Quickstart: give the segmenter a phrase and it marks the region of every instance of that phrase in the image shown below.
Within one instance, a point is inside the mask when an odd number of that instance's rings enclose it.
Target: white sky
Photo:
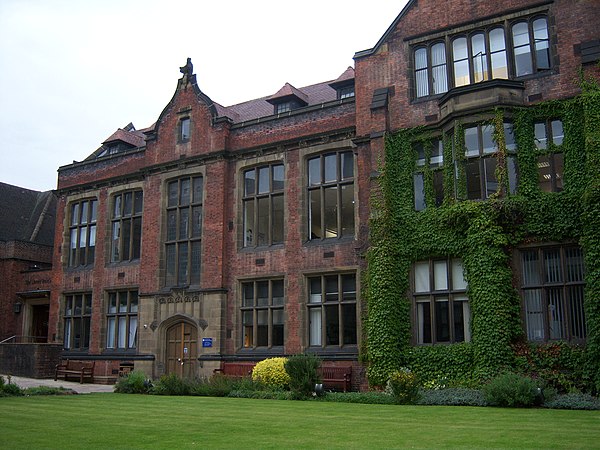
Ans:
[[[405,5],[407,0],[174,0],[0,0],[0,181],[35,190],[48,190],[56,188],[58,167],[83,160],[117,129],[133,122],[138,130],[153,124],[174,93],[180,75],[179,68],[191,56],[200,89],[213,100],[225,106],[272,94],[287,82],[298,88],[339,77],[352,62],[355,52],[373,47]]]

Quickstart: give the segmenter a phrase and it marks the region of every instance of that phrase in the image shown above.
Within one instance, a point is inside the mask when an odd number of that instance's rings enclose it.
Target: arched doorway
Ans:
[[[167,329],[166,334],[166,370],[167,374],[175,374],[181,377],[188,378],[193,378],[196,374],[197,348],[197,328],[192,324],[185,322],[178,322]]]

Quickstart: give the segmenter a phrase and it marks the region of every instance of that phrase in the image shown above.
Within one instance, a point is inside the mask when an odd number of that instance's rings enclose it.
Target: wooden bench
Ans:
[[[319,369],[323,384],[325,388],[343,389],[343,393],[351,390],[351,386],[352,366],[321,366]]]
[[[217,374],[221,374],[226,376],[238,378],[251,376],[253,368],[257,364],[254,362],[222,362],[220,368],[214,369],[213,373]]]
[[[68,359],[56,365],[55,372],[55,382],[59,376],[63,377],[66,382],[67,378],[78,377],[80,382],[83,383],[86,379],[93,383],[93,377],[95,361],[73,361]]]

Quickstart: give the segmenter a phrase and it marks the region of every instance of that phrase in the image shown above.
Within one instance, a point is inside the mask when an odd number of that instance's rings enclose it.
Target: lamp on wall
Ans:
[[[14,304],[13,306],[13,310],[15,314],[19,314],[21,312],[22,306],[22,302],[21,302],[17,300]]]

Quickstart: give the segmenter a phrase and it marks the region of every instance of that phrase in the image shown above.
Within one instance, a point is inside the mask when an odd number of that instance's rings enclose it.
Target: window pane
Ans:
[[[126,292],[119,292],[118,297],[119,295],[119,305],[118,309],[119,313],[124,313],[128,312],[128,293]]]
[[[338,219],[337,215],[338,209],[338,187],[336,186],[325,188],[324,193],[324,199],[325,231],[325,237],[328,238],[338,237]]]
[[[584,287],[580,285],[576,286],[568,286],[568,299],[571,336],[574,338],[579,339],[585,339],[587,335],[586,325],[584,313]]]
[[[137,317],[130,317],[129,326],[129,332],[128,347],[131,348],[136,348],[137,334]]]
[[[349,184],[347,185],[341,185],[341,219],[342,235],[354,235],[354,184]]]
[[[326,341],[326,345],[339,345],[339,314],[338,305],[329,305],[325,307],[325,317]]]
[[[179,182],[175,181],[174,182],[170,182],[168,185],[168,206],[177,206],[178,202],[178,183]]]
[[[272,346],[282,346],[284,343],[284,325],[283,310],[273,310],[272,340]]]
[[[115,317],[109,317],[107,320],[107,340],[106,347],[109,348],[115,348]]]
[[[257,297],[256,306],[269,306],[269,282],[267,281],[256,282]]]
[[[337,302],[339,299],[338,292],[338,275],[328,276],[324,277],[325,279],[325,302]]]
[[[167,240],[175,240],[177,236],[177,214],[176,210],[172,210],[167,212]]]
[[[123,227],[122,230],[123,241],[122,252],[122,260],[130,260],[130,249],[131,231],[131,227],[132,223],[130,219],[127,219],[122,222]]]
[[[179,210],[179,222],[178,239],[183,240],[189,237],[189,208],[183,208]]]
[[[452,286],[454,290],[466,290],[467,286],[466,280],[464,278],[464,273],[462,261],[459,259],[452,259]]]
[[[310,323],[309,328],[309,345],[314,346],[320,346],[322,342],[321,333],[321,308],[311,308],[309,311],[309,319]]]
[[[113,217],[116,218],[121,217],[121,202],[122,198],[121,195],[118,195],[114,197],[114,202]]]
[[[415,59],[415,77],[416,85],[417,97],[420,97],[429,95],[429,91],[428,74],[427,70],[428,66],[427,61],[427,52],[426,48],[420,48],[415,51],[414,57]]]
[[[117,294],[115,293],[110,293],[109,296],[108,309],[108,313],[111,314],[115,314],[117,310]]]
[[[178,254],[178,273],[177,284],[186,284],[188,281],[188,243],[186,243],[179,245]]]
[[[528,26],[526,22],[521,22],[514,25],[512,28],[514,51],[516,74],[516,76],[531,74],[533,71],[529,38]]]
[[[481,185],[479,164],[479,160],[474,160],[466,163],[465,169],[467,182],[467,198],[471,200],[476,199],[482,199],[481,190]]]
[[[522,282],[524,286],[538,285],[541,284],[541,279],[540,274],[538,268],[539,260],[538,251],[521,251],[522,259],[521,257],[522,275]]]
[[[191,244],[191,255],[190,278],[190,283],[195,285],[199,284],[200,280],[201,268],[201,241],[192,241]]]
[[[356,304],[343,304],[342,307],[342,312],[343,328],[342,332],[343,340],[342,344],[347,345],[353,345],[357,343],[356,322]]]
[[[176,248],[174,244],[165,246],[166,256],[166,285],[174,285],[175,283],[176,252]]]
[[[309,213],[310,229],[310,239],[316,239],[323,238],[321,220],[322,222],[321,209],[321,192],[318,190],[313,190],[309,192],[310,198],[310,209]]]
[[[417,300],[416,306],[417,318],[417,344],[427,344],[432,342],[431,335],[431,311],[429,299],[425,299],[423,300]]]
[[[429,161],[431,167],[441,167],[443,164],[443,141],[440,139],[436,139],[432,141],[432,145],[431,156]]]
[[[554,145],[561,145],[563,141],[564,137],[563,124],[561,120],[553,120],[551,123],[552,137],[552,141]]]
[[[132,192],[128,192],[124,194],[123,209],[123,215],[125,216],[129,216],[132,214],[133,208],[133,197]]]
[[[543,122],[537,122],[534,126],[535,144],[538,149],[547,149],[547,141],[546,124]]]
[[[261,246],[268,245],[269,233],[269,197],[258,198],[257,224],[256,245]]]
[[[504,125],[504,133],[505,143],[507,151],[512,152],[516,151],[516,145],[515,141],[514,134],[513,124],[509,122],[505,122]]]
[[[508,71],[505,47],[505,43],[504,30],[501,28],[494,28],[489,34],[492,71],[492,78],[508,78]]]
[[[337,180],[337,173],[336,154],[331,154],[329,155],[325,155],[324,158],[325,173],[325,177],[324,182],[332,182]]]
[[[272,282],[272,304],[275,306],[284,306],[284,289],[283,280],[277,280]]]
[[[526,327],[529,340],[545,340],[542,299],[541,289],[534,289],[532,290],[527,290],[523,292],[524,298]]]
[[[88,222],[88,213],[89,215],[88,208],[88,201],[85,201],[81,203],[81,213],[80,224],[87,224]]]
[[[346,179],[353,178],[354,174],[354,156],[352,152],[344,152],[340,154],[341,158],[342,179]]]
[[[436,336],[436,342],[449,342],[450,338],[449,331],[449,308],[448,299],[436,299],[435,304],[435,314]]]
[[[126,340],[127,336],[126,329],[126,316],[122,316],[118,318],[118,342],[117,346],[122,349],[127,347],[126,346]]]
[[[269,167],[262,167],[258,169],[258,193],[261,194],[268,193],[270,190],[269,182],[270,184],[269,175]]]
[[[79,213],[80,209],[80,203],[76,203],[72,205],[71,218],[71,225],[76,225],[80,223],[80,217]]]
[[[448,88],[446,62],[445,43],[437,43],[431,47],[432,69],[432,76],[433,94],[438,94],[447,92]]]
[[[318,278],[313,278],[309,279],[310,290],[310,294],[309,303],[322,303],[322,292],[321,277]]]
[[[321,179],[321,169],[320,158],[319,157],[308,160],[309,181],[309,185],[313,185],[312,186],[321,184],[322,180]]]
[[[467,157],[478,156],[480,152],[479,152],[478,129],[477,127],[470,127],[464,129],[465,137],[465,141],[466,155]]]
[[[542,191],[547,192],[552,192],[552,177],[551,173],[550,160],[548,156],[540,156],[537,158],[538,176],[538,183]]]
[[[481,127],[483,150],[483,154],[491,154],[496,152],[497,148],[493,138],[494,128],[492,125],[485,125]]]
[[[268,310],[257,310],[257,339],[256,346],[268,346]]]
[[[196,206],[192,208],[192,225],[191,223],[192,231],[192,237],[201,237],[202,217],[202,206]]]
[[[562,296],[562,288],[549,288],[547,291],[547,296],[549,320],[549,334],[550,339],[562,339],[566,338],[566,328],[564,306]]]
[[[419,166],[424,166],[425,164],[425,151],[422,142],[417,142],[413,144],[413,148],[416,154],[416,165]]]
[[[136,191],[134,194],[134,213],[137,214],[141,214],[143,210],[143,192],[141,191]]]
[[[466,299],[455,298],[453,304],[453,319],[454,337],[453,342],[464,342],[470,340],[468,334],[468,312],[469,314],[468,305]]]
[[[454,76],[454,79],[456,87],[470,84],[468,57],[467,41],[466,38],[458,38],[453,41]]]
[[[202,201],[203,182],[203,178],[201,177],[194,177],[192,181],[193,181],[193,202],[196,203],[201,203]]]
[[[544,251],[544,271],[545,275],[544,280],[547,283],[559,283],[563,281],[562,270],[561,257],[559,249],[549,249]]]
[[[556,191],[562,191],[564,186],[563,185],[564,160],[564,153],[556,153],[552,155],[553,159],[554,176],[556,185]]]
[[[582,252],[580,248],[565,248],[566,274],[567,282],[584,282],[584,272],[583,257]]]
[[[119,261],[121,257],[120,252],[120,222],[113,222],[112,231],[112,237],[111,256],[112,254],[111,260],[114,262]]]
[[[254,284],[252,283],[243,283],[242,288],[242,306],[247,307],[255,306],[254,305]]]
[[[139,259],[141,252],[141,229],[142,221],[141,217],[138,217],[133,220],[133,228],[132,259]]]
[[[130,312],[133,313],[137,313],[138,309],[138,293],[137,291],[134,291],[130,292]]]
[[[180,182],[180,205],[188,205],[190,202],[190,180],[186,178],[187,179],[182,179]]]
[[[549,41],[548,37],[547,22],[545,18],[538,18],[533,23],[533,28],[535,47],[535,54],[537,69],[540,70],[549,69],[550,67]]]
[[[243,314],[244,339],[244,348],[253,347],[253,311],[244,311]]]
[[[472,63],[475,83],[489,79],[487,65],[487,55],[485,43],[485,37],[483,33],[477,33],[471,37],[471,45]]]
[[[430,292],[429,269],[429,262],[417,262],[415,265],[415,292]]]
[[[283,195],[278,195],[272,197],[272,240],[272,244],[277,244],[283,242],[284,225],[284,199]]]
[[[448,290],[448,280],[447,273],[448,275],[447,267],[447,263],[444,259],[444,261],[434,261],[434,290]]]
[[[427,68],[428,64],[427,63],[427,52],[426,48],[419,48],[415,50],[415,68],[418,70]]]
[[[281,164],[272,166],[273,179],[272,180],[272,190],[275,191],[282,190],[284,187],[284,166]]]
[[[417,173],[413,175],[414,183],[414,200],[415,210],[419,211],[424,210],[426,206],[425,202],[424,179],[424,173]]]
[[[244,195],[246,196],[255,194],[255,186],[256,182],[255,177],[255,170],[253,169],[249,170],[244,173]]]
[[[253,240],[254,214],[254,199],[250,200],[244,201],[243,205],[244,211],[244,246],[252,246],[254,241]]]

